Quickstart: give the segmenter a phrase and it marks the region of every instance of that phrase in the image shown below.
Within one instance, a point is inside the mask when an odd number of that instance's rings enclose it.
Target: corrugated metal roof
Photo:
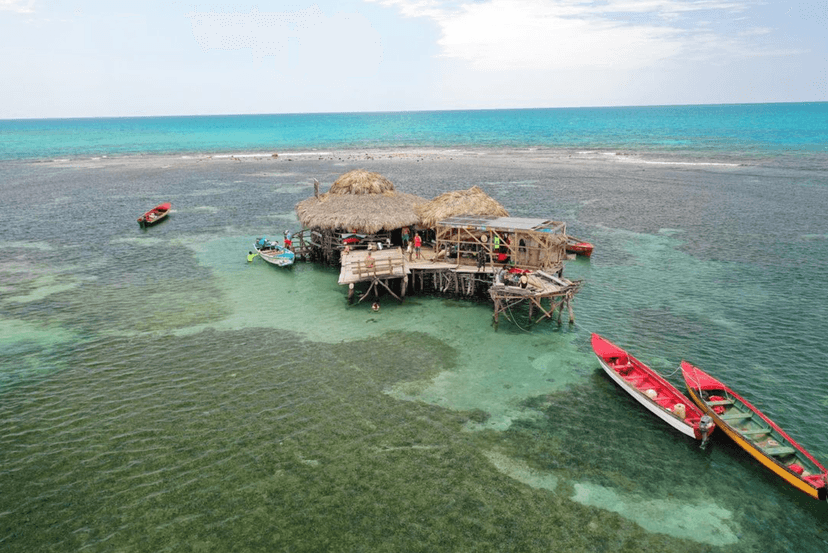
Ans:
[[[470,216],[460,216],[450,218],[439,222],[438,225],[454,227],[467,227],[469,226],[489,229],[516,230],[530,230],[541,231],[545,230],[558,231],[563,231],[564,223],[538,218],[496,217]]]

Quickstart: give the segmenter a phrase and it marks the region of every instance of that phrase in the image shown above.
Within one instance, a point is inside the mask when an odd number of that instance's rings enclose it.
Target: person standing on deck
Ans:
[[[366,269],[376,275],[375,264],[375,259],[372,255],[370,248],[368,254],[364,261]]]
[[[401,231],[402,235],[402,244],[404,248],[407,247],[410,239],[410,230],[408,226],[404,226]]]
[[[416,257],[418,259],[420,258],[421,250],[422,240],[419,233],[416,233],[414,239],[414,245]]]

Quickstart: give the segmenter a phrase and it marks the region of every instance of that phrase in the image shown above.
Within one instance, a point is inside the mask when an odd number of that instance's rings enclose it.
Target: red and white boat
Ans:
[[[588,257],[590,257],[594,248],[593,244],[592,244],[567,235],[567,242],[565,247],[567,252]]]
[[[158,222],[167,216],[171,209],[171,203],[165,202],[148,211],[138,218],[138,222],[141,227],[149,226]]]
[[[682,433],[705,443],[715,428],[712,418],[706,415],[691,401],[675,387],[656,372],[621,348],[593,332],[592,337],[592,347],[604,370],[616,383],[647,409],[675,429]]]
[[[718,426],[742,448],[766,467],[796,488],[817,499],[824,500],[828,497],[828,470],[768,417],[726,385],[686,361],[682,361],[681,369],[691,398]]]

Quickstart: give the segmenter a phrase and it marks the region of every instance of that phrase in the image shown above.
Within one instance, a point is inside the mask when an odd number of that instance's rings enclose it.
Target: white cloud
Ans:
[[[0,0],[0,11],[11,11],[19,13],[32,13],[34,9],[35,0]]]
[[[701,0],[697,1],[665,0],[618,0],[596,1],[562,0],[489,0],[474,2],[423,0],[368,0],[387,6],[395,6],[404,16],[430,18],[440,28],[441,57],[465,61],[474,69],[486,71],[532,69],[539,71],[590,68],[634,69],[648,66],[685,55],[697,58],[704,52],[715,52],[717,43],[730,52],[739,52],[747,49],[734,47],[732,37],[715,33],[706,28],[702,35],[705,43],[701,48],[698,16],[712,17],[719,21],[733,19],[733,14],[744,11],[751,5],[750,0]]]
[[[579,16],[575,10],[547,6],[526,2],[522,7],[527,9],[515,9],[514,3],[503,0],[495,0],[489,3],[474,6],[440,22],[443,34],[439,42],[445,57],[461,59],[471,63],[474,67],[485,70],[520,69],[550,70],[589,66],[637,67],[648,63],[652,60],[674,55],[681,49],[674,29],[653,26],[639,25],[631,26],[605,18]]]

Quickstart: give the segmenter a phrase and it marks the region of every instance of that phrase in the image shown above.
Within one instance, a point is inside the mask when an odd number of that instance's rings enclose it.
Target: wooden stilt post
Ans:
[[[574,324],[575,321],[574,317],[574,313],[571,304],[571,299],[567,299],[567,305],[569,313],[569,324]]]
[[[355,288],[354,283],[350,283],[349,285],[348,298],[348,302],[350,305],[353,301],[354,294],[354,290]]]
[[[388,292],[390,294],[399,301],[402,302],[402,298],[396,294],[394,292],[390,287],[388,283],[388,280],[381,280],[383,281],[378,281]],[[376,294],[378,297],[378,288],[377,286]]]
[[[404,276],[401,282],[401,298],[404,298],[406,293],[408,282],[408,275]]]

